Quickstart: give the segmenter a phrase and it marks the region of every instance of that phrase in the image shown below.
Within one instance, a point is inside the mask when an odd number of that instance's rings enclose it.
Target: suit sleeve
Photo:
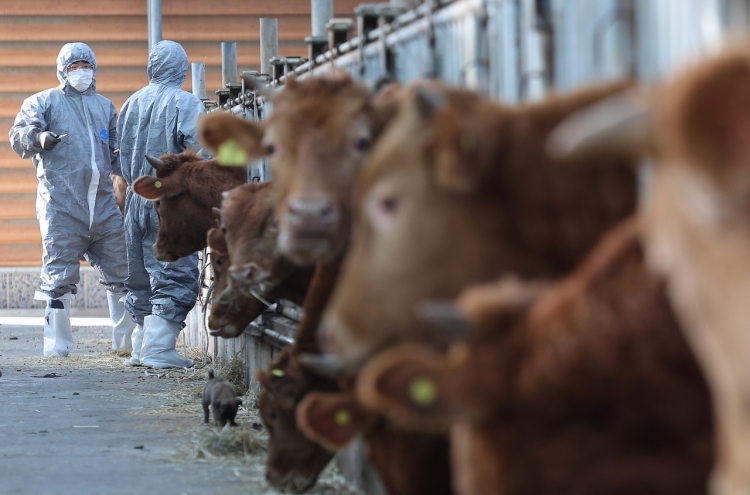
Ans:
[[[34,141],[35,136],[41,132],[48,130],[48,125],[45,115],[48,104],[48,99],[44,95],[36,94],[26,99],[23,103],[20,111],[16,117],[14,123],[9,132],[9,136],[12,149],[20,156],[25,159],[29,158],[43,151],[42,147],[35,144]]]
[[[198,151],[200,148],[197,138],[197,122],[199,117],[205,113],[205,108],[202,102],[192,94],[188,94],[188,98],[185,98],[178,107],[177,130],[177,140],[178,144],[182,150],[191,149]]]
[[[117,125],[117,114],[113,103],[111,106],[111,114],[109,124],[109,145],[111,168],[113,174],[120,176],[123,176],[122,171],[120,157],[120,150],[119,137]]]

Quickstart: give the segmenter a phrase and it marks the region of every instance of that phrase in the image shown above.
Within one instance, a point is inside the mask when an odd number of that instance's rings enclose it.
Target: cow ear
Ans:
[[[406,428],[429,432],[442,431],[446,429],[457,415],[458,409],[453,385],[451,379],[452,374],[443,355],[426,346],[415,344],[405,344],[393,349],[382,352],[365,365],[359,375],[357,383],[357,395],[363,406],[379,412]]]
[[[217,228],[213,228],[208,231],[207,238],[207,245],[214,251],[218,253],[227,254],[228,252],[226,241],[223,232]]]
[[[496,335],[499,331],[512,329],[525,317],[529,309],[542,295],[550,287],[548,282],[522,280],[515,276],[508,275],[493,283],[472,285],[463,290],[456,302],[456,306],[460,313],[465,316],[472,329],[472,338],[477,339],[483,336]]]
[[[214,152],[219,163],[226,166],[244,166],[250,161],[258,159],[267,154],[262,142],[264,127],[263,123],[253,122],[233,116],[226,112],[216,112],[204,116],[200,119],[198,127],[199,138],[202,143]]]
[[[448,95],[433,83],[422,83],[413,89],[413,101],[414,107],[422,122],[432,130],[432,142],[427,145],[427,163],[430,173],[439,187],[449,192],[459,194],[470,194],[481,186],[487,173],[494,162],[490,156],[484,156],[490,148],[487,143],[482,143],[482,135],[492,134],[485,129],[480,135],[479,130],[483,125],[476,122],[463,122],[450,103]]]
[[[390,82],[376,90],[369,98],[369,103],[374,113],[374,134],[377,136],[393,118],[396,114],[402,101],[405,92],[403,87],[396,82]]]
[[[658,121],[659,125],[672,125],[679,130],[680,136],[674,136],[675,143],[669,143],[679,147],[687,161],[697,162],[707,169],[719,174],[736,170],[746,173],[750,168],[750,86],[750,55],[743,49],[703,65],[687,76],[672,90],[675,95],[673,112],[663,112],[664,121]]]
[[[296,410],[297,426],[308,438],[332,452],[336,452],[347,446],[357,435],[361,431],[367,427],[373,419],[371,415],[362,408],[353,393],[333,393],[311,392],[301,401]]]
[[[183,190],[179,182],[168,178],[158,178],[151,176],[143,176],[134,181],[132,188],[135,193],[147,199],[152,200],[165,196],[173,196],[179,194]]]
[[[274,396],[279,403],[285,404],[289,407],[293,407],[301,392],[307,385],[307,381],[304,375],[297,365],[296,361],[291,356],[291,349],[288,347],[279,353],[269,365],[267,370],[261,371],[257,374],[259,381],[266,392]]]

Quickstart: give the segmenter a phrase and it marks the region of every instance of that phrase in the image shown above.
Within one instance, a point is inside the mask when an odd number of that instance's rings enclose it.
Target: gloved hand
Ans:
[[[39,145],[45,150],[52,150],[61,140],[55,133],[48,131],[40,133],[37,137],[38,137]]]

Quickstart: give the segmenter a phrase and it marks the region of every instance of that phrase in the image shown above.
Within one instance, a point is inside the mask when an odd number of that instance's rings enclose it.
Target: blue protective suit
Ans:
[[[196,124],[199,116],[205,111],[202,103],[196,96],[181,89],[186,77],[188,61],[185,51],[179,44],[171,41],[161,41],[154,46],[149,56],[147,71],[151,83],[130,97],[123,106],[117,124],[121,138],[120,145],[123,176],[129,185],[142,175],[155,175],[154,169],[145,159],[146,154],[157,157],[166,153],[179,153],[188,148],[198,149]],[[142,325],[145,316],[152,314],[181,323],[195,304],[199,290],[198,281],[197,254],[174,262],[160,262],[155,258],[152,247],[155,242],[158,228],[158,217],[151,202],[133,193],[129,186],[126,199],[126,220],[128,259],[128,270],[126,307],[136,321]]]
[[[100,282],[113,292],[122,292],[127,273],[125,238],[123,219],[115,201],[110,173],[121,175],[119,160],[115,151],[118,147],[115,108],[111,101],[96,93],[96,78],[82,94],[69,85],[66,67],[77,61],[85,61],[93,65],[95,78],[97,63],[93,52],[85,43],[70,43],[63,46],[57,58],[57,75],[60,85],[26,98],[9,134],[11,146],[22,158],[31,158],[36,170],[39,183],[37,191],[36,211],[43,243],[43,259],[41,291],[55,300],[67,293],[76,293],[79,280],[79,260],[82,255],[100,273]],[[34,143],[34,137],[45,130],[65,136],[53,150],[44,150]]]

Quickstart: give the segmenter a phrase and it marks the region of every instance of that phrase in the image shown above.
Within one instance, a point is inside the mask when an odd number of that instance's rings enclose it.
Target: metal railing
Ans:
[[[273,87],[282,86],[289,77],[305,78],[336,69],[348,72],[355,78],[372,85],[385,78],[407,83],[418,78],[436,78],[450,85],[473,89],[510,104],[542,97],[549,91],[567,91],[587,83],[631,76],[649,83],[663,78],[687,62],[716,50],[729,33],[746,29],[750,20],[750,0],[429,0],[406,12],[399,2],[360,5],[356,10],[357,36],[351,37],[354,24],[348,19],[334,19],[331,0],[314,0],[307,57],[278,57],[278,25],[276,19],[261,19],[261,72],[252,74]],[[236,48],[222,42],[223,86],[216,92],[218,100],[206,99],[204,67],[194,63],[193,89],[211,111],[226,110],[248,119],[263,121],[272,110],[264,98],[237,80]],[[251,324],[250,332],[275,345],[289,343],[289,334],[274,329],[265,315],[262,320]],[[250,167],[252,175],[264,180],[271,179],[266,162],[259,162]]]

